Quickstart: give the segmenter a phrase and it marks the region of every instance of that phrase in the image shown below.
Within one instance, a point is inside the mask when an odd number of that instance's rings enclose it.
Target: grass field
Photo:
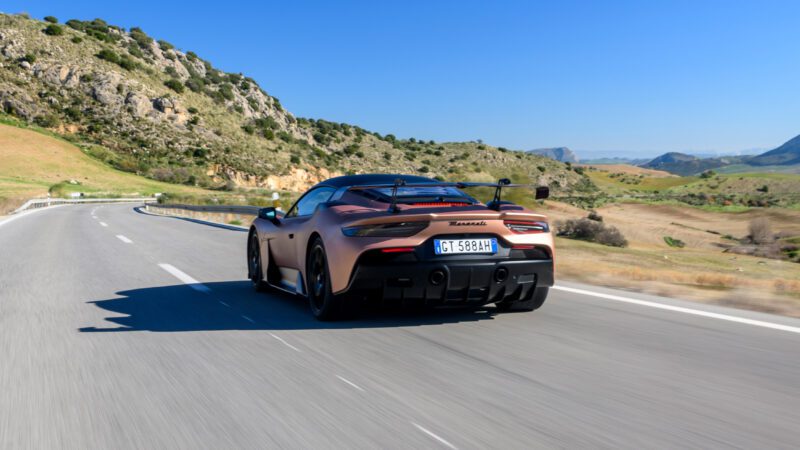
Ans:
[[[79,148],[67,142],[32,129],[25,129],[0,123],[0,215],[9,212],[29,198],[45,196],[50,191],[54,196],[67,195],[71,192],[82,192],[90,196],[146,196],[166,192],[190,196],[216,195],[216,193],[193,187],[163,183],[114,169],[88,156]]]

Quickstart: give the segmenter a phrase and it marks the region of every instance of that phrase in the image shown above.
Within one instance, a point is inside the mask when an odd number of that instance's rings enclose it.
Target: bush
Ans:
[[[72,36],[71,42],[78,44],[82,42],[83,40],[82,38],[78,36],[74,36],[73,38]]]
[[[115,64],[119,64],[120,58],[114,51],[107,49],[103,49],[94,56],[98,57],[98,58]]]
[[[52,16],[45,16],[43,20],[50,23],[54,24],[58,23],[58,19],[56,17]]]
[[[194,107],[190,107],[186,110],[191,114],[196,114],[200,111],[196,108]]]
[[[35,55],[31,53],[26,53],[21,59],[21,61],[25,61],[32,64],[33,63],[36,61],[36,57]]]
[[[591,210],[588,215],[587,217],[590,221],[591,220],[599,222],[603,222],[603,218],[600,214],[593,210]]]
[[[700,178],[704,179],[708,179],[711,178],[717,174],[712,170],[709,169],[701,173]]]
[[[135,69],[139,66],[136,62],[126,55],[122,55],[124,56],[120,57],[119,66],[127,70],[133,70]]]
[[[774,234],[772,233],[771,226],[768,219],[764,217],[758,218],[752,220],[749,225],[749,238],[754,244],[761,245],[770,244],[774,242],[775,238]]]
[[[34,120],[36,124],[42,127],[47,128],[52,128],[56,127],[60,124],[58,117],[52,114],[47,114],[45,115],[36,117]]]
[[[205,88],[205,83],[202,78],[196,77],[190,77],[185,83],[186,87],[190,89],[191,91],[196,92],[202,92]]]
[[[300,163],[300,159],[299,156],[295,155],[291,155],[290,160],[291,163],[294,164],[298,164]]]
[[[627,241],[618,229],[612,226],[608,226],[600,222],[586,218],[579,219],[570,219],[560,223],[557,225],[558,231],[557,235],[564,237],[583,240],[597,243],[609,246],[624,247],[628,245]]]
[[[130,37],[137,43],[140,48],[144,49],[148,49],[153,41],[154,40],[150,37],[139,28],[134,26],[130,31]]]
[[[669,236],[664,236],[663,238],[666,244],[671,247],[678,248],[684,248],[685,246],[685,242],[679,239],[676,239]]]
[[[167,51],[175,48],[174,47],[174,46],[170,43],[164,40],[158,40],[157,42],[159,46],[162,51]]]
[[[63,35],[64,31],[62,27],[58,25],[50,23],[43,31],[44,33],[51,36],[58,36]]]
[[[164,85],[179,94],[184,92],[184,87],[182,83],[177,79],[175,77],[164,82]]]

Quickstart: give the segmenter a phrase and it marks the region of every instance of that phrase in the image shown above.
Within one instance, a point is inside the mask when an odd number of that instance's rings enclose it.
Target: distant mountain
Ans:
[[[596,158],[580,160],[582,164],[591,165],[612,165],[627,164],[637,166],[647,163],[651,160],[649,159],[641,159],[618,157],[607,157],[603,158]]]
[[[538,155],[543,156],[562,162],[566,162],[575,163],[579,162],[577,155],[567,147],[554,147],[552,148],[544,148],[529,150],[528,153],[532,153]]]
[[[747,161],[748,164],[756,166],[777,165],[783,165],[800,164],[800,134],[777,148],[754,157],[749,158]]]
[[[698,174],[710,169],[713,169],[733,164],[738,164],[745,163],[751,156],[734,156],[714,158],[701,158],[692,155],[676,152],[669,152],[657,157],[643,165],[641,167],[666,171],[678,175],[686,176]]]

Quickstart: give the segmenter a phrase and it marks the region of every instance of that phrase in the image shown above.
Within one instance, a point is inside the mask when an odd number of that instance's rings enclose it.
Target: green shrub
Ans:
[[[136,62],[126,55],[123,55],[120,59],[118,63],[121,67],[127,70],[131,70],[131,71],[137,68],[138,64]]]
[[[27,53],[19,60],[24,61],[25,61],[32,64],[33,63],[36,61],[36,57],[34,54],[30,53]]]
[[[427,166],[422,166],[419,170],[419,172],[423,173],[427,173],[431,171],[430,170]]]
[[[63,35],[64,31],[62,27],[58,25],[50,23],[43,31],[44,33],[51,36],[58,36]]]
[[[85,26],[84,22],[74,19],[70,19],[65,22],[65,24],[69,27],[79,31],[84,31],[86,27]]]
[[[170,43],[164,40],[158,40],[157,42],[159,46],[162,51],[166,51],[174,49],[174,46]]]
[[[186,87],[190,89],[193,92],[200,92],[204,91],[205,87],[205,83],[202,78],[196,77],[190,77],[185,83]]]
[[[220,85],[219,91],[223,98],[227,100],[234,100],[233,87],[230,83],[222,83],[224,84]]]
[[[143,59],[145,56],[139,46],[138,46],[134,43],[130,43],[129,47],[128,45],[128,50],[131,55]]]
[[[684,248],[685,246],[685,242],[681,240],[673,238],[669,236],[664,236],[663,238],[666,244],[671,247],[678,248]]]
[[[78,44],[82,42],[83,40],[82,38],[78,36],[75,36],[71,38],[71,42]]]
[[[241,127],[243,131],[250,135],[254,134],[255,130],[255,128],[253,125],[249,124],[246,124]]]
[[[179,94],[184,92],[184,87],[182,83],[177,79],[175,77],[164,82],[164,85]]]
[[[177,78],[179,76],[176,69],[175,68],[171,66],[167,66],[164,70],[164,73],[168,75],[173,78]]]
[[[196,108],[194,107],[190,107],[186,110],[191,114],[196,114],[200,111]]]
[[[270,129],[265,129],[267,130],[263,130],[263,134],[265,138],[269,140],[273,140],[275,136],[274,132]]]
[[[58,23],[58,19],[56,17],[52,16],[45,16],[43,20],[50,23],[54,24]]]
[[[291,163],[294,164],[300,164],[301,160],[300,160],[299,156],[295,155],[291,155],[290,160]]]
[[[46,128],[53,128],[57,127],[60,123],[58,117],[52,114],[45,114],[47,115],[38,116],[34,119],[35,123],[40,126]]]
[[[103,60],[116,64],[120,64],[120,58],[118,54],[113,51],[108,49],[103,49],[99,52],[95,56]]]
[[[140,48],[145,49],[149,49],[153,41],[154,40],[150,37],[139,28],[137,27],[132,27],[129,33],[130,37],[137,43]]]
[[[199,59],[197,55],[197,54],[192,51],[187,51],[186,54],[186,58],[190,61],[194,61],[198,59]]]

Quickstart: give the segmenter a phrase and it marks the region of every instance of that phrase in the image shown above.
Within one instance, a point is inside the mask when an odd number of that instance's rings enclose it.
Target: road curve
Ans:
[[[88,205],[53,208],[0,225],[0,448],[534,448],[567,447],[642,448],[685,447],[799,448],[800,444],[800,335],[798,320],[570,284],[570,291],[554,290],[544,308],[536,313],[495,315],[491,307],[478,311],[435,312],[423,315],[373,312],[339,324],[315,322],[303,302],[280,294],[255,294],[245,279],[245,232],[136,212],[131,205]]]

